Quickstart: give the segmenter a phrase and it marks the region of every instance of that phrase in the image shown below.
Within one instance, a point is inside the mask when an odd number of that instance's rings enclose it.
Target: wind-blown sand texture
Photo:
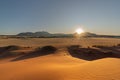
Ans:
[[[116,57],[116,55],[119,56],[120,47],[113,47],[116,46],[118,44],[120,44],[120,39],[104,38],[84,38],[80,39],[62,38],[42,38],[36,39],[38,38],[34,38],[32,39],[0,39],[0,47],[1,45],[0,52],[0,80],[120,80],[120,58],[118,57]],[[72,53],[69,52],[68,47],[72,45],[80,45],[87,48],[82,48],[85,49],[92,49],[88,47],[91,47],[95,45],[99,45],[108,46],[104,49],[96,47],[92,48],[93,52],[89,51],[93,54],[88,56],[90,57],[89,58],[92,56],[92,57],[97,54],[95,54],[93,49],[100,50],[105,54],[108,52],[113,52],[115,55],[104,57],[97,58],[90,60],[89,59],[85,57],[77,56],[77,57],[71,54],[76,54],[76,53],[81,55],[82,54],[76,51],[81,51],[82,53],[81,47],[73,49]],[[58,49],[57,50],[53,49],[50,52],[47,48],[47,52],[45,51],[41,47],[49,45],[53,46]],[[10,46],[8,45],[12,45],[12,46]],[[15,46],[13,46],[13,45],[17,45]],[[87,52],[84,53],[87,54]],[[36,48],[39,47],[41,48]]]

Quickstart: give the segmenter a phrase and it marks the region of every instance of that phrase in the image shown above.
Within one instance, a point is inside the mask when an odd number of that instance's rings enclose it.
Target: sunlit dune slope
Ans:
[[[87,61],[76,59],[78,58],[73,58],[70,56],[66,56],[57,54],[53,54],[51,55],[44,56],[28,59],[19,61],[11,62],[3,64],[0,64],[0,70],[1,70],[0,72],[1,76],[0,74],[0,79],[5,80],[40,80],[38,79],[42,80],[40,79],[45,80],[52,80],[50,79],[54,80],[54,79],[56,80],[58,78],[59,80],[59,77],[56,77],[61,70],[63,71],[64,69],[70,66],[78,65],[78,63],[81,64]]]
[[[74,58],[70,56],[66,55],[67,56],[56,54],[58,55],[51,54],[53,55],[50,55],[39,57],[23,60],[19,61],[11,62],[3,64],[0,64],[0,79],[3,80],[119,80],[120,78],[120,69],[119,71],[120,63],[120,59],[110,58],[101,59],[93,61],[85,61],[80,59]]]

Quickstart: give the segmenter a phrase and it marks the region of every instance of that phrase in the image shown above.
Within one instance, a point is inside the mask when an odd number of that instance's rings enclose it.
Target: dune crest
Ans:
[[[9,46],[4,43],[3,42],[4,42],[8,41],[6,40],[2,42],[3,43],[0,48],[0,79],[3,80],[119,80],[120,78],[120,69],[119,71],[120,65],[120,59],[119,55],[120,49],[120,45],[116,45],[120,42],[119,41],[118,39],[115,40],[119,42],[112,42],[116,39],[97,39],[92,38],[88,39],[82,39],[73,41],[74,39],[73,40],[69,39],[63,39],[61,42],[61,39],[57,39],[53,41],[53,39],[42,39],[40,40],[42,43],[39,42],[39,39],[24,40],[16,39],[14,44],[16,44],[16,46]],[[106,46],[102,45],[98,45],[100,44],[106,41],[106,40],[110,40],[105,44],[110,44]],[[9,44],[13,44],[13,42],[9,41],[9,39],[8,38]],[[30,46],[25,42],[29,42],[31,46]],[[46,44],[50,45],[53,44],[52,46],[46,46]],[[34,41],[36,42],[32,42],[32,40]],[[80,44],[81,42],[81,46],[79,46]],[[100,42],[100,43],[97,42],[101,41]],[[47,44],[49,43],[51,43],[51,44]],[[66,42],[69,41],[68,43]],[[23,45],[18,45],[21,44]]]

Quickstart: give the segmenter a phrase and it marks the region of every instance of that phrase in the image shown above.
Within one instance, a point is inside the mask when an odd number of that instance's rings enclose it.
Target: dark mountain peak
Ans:
[[[79,35],[77,36],[81,37],[96,37],[97,35],[97,34],[89,32],[85,32],[80,34],[74,33],[75,36]]]
[[[21,36],[34,37],[73,37],[73,35],[71,34],[61,34],[63,33],[56,34],[52,34],[48,32],[44,31],[40,31],[36,32],[32,33],[34,32],[26,32],[17,34],[17,36]]]
[[[97,34],[89,32],[85,32],[80,35],[82,36],[96,36]]]
[[[32,36],[34,34],[31,32],[23,32],[16,35],[21,36],[25,36],[23,35],[28,36]]]
[[[51,34],[46,31],[39,31],[34,33],[44,33]]]

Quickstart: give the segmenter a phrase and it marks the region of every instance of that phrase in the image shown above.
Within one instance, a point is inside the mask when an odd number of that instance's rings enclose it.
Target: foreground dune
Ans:
[[[0,50],[0,80],[120,80],[120,69],[119,71],[120,65],[120,58],[113,55],[111,55],[115,57],[111,58],[109,56],[100,58],[99,57],[95,59],[90,60],[87,58],[93,57],[97,54],[101,53],[101,51],[97,51],[88,47],[88,46],[97,45],[102,43],[105,45],[112,46],[112,47],[105,47],[104,49],[105,52],[107,48],[108,51],[111,51],[111,48],[112,48],[113,53],[119,54],[120,50],[120,46],[116,47],[115,48],[113,45],[120,43],[120,40],[118,39],[107,39],[101,38],[103,39],[96,38],[98,39],[92,38],[90,39],[83,39],[79,40],[67,39],[55,39],[53,42],[53,39],[33,39],[27,40],[15,39],[1,40],[0,42],[0,46],[14,45],[23,46],[25,47],[18,47],[18,49],[15,48],[18,46],[1,47]],[[58,50],[53,54],[45,54],[42,52],[38,50],[39,51],[34,51],[38,45],[43,46],[48,45],[52,45],[56,47]],[[87,47],[89,48],[78,48],[72,49],[67,51],[67,47],[65,46],[75,45],[78,44],[82,44],[82,46]],[[86,55],[89,51],[91,54],[86,57]],[[95,53],[90,51],[90,50],[95,51]],[[99,50],[103,50],[102,48],[99,48]],[[80,53],[83,51],[85,53]],[[78,55],[82,55],[83,56],[78,56]],[[88,52],[85,51],[88,50]]]
[[[0,79],[3,80],[119,80],[120,78],[120,69],[119,71],[120,63],[120,59],[110,58],[101,59],[93,61],[86,61],[74,58],[70,56],[56,55],[48,55],[46,56],[38,57],[30,59],[13,62],[6,63],[4,64],[0,64]]]

